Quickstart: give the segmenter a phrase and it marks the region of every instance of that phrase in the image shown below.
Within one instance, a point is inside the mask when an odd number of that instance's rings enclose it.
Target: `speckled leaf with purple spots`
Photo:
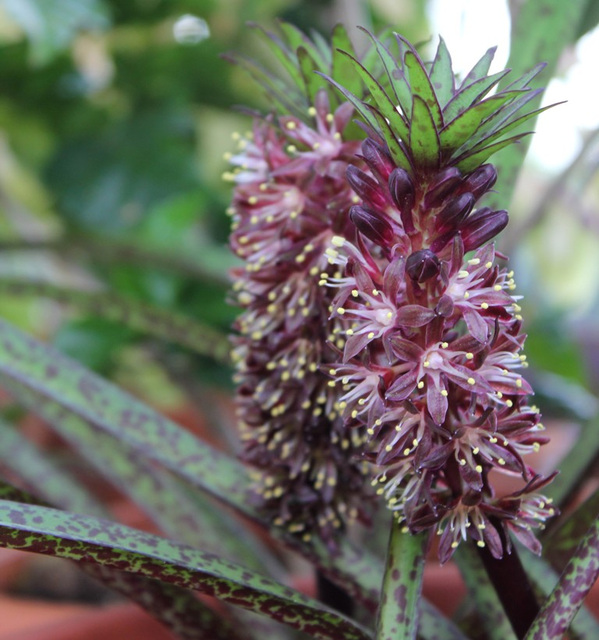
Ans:
[[[184,545],[180,545],[154,535],[103,520],[36,506],[0,500],[0,545],[86,562],[90,562],[145,576],[186,588],[199,590],[231,604],[265,615],[321,639],[367,640],[371,637],[366,629],[293,590],[237,565]]]

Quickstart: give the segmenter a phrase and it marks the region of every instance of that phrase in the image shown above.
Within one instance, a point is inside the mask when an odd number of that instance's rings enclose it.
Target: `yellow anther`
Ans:
[[[319,142],[315,142],[312,146],[312,149],[315,151],[317,151],[320,147],[321,146]]]
[[[417,388],[420,389],[424,388],[424,383],[423,381],[419,381],[417,385]]]
[[[481,263],[479,258],[474,258],[469,260],[468,259],[468,264],[475,266]]]
[[[388,452],[392,451],[393,447],[391,444],[387,444],[389,445],[386,445],[385,450]]]
[[[485,542],[483,540],[479,540],[478,542],[477,540],[477,546],[481,548],[484,548],[485,546]]]
[[[458,274],[458,278],[464,278],[469,276],[469,272],[464,270],[459,270],[457,276]]]
[[[331,242],[335,247],[340,247],[344,246],[345,242],[344,238],[340,236],[334,236],[331,238]]]
[[[468,299],[470,296],[469,292],[464,292],[464,296],[463,294],[464,299]]]
[[[472,386],[476,384],[476,382],[474,378],[471,377],[467,379],[467,383]]]
[[[430,367],[430,362],[427,360],[426,359],[423,363],[423,367],[428,368]]]
[[[504,466],[506,463],[504,459],[499,457],[497,461],[500,466]]]
[[[448,347],[448,343],[446,342],[442,342],[441,345],[441,347],[445,349],[446,348]]]
[[[375,333],[373,332],[369,332],[367,335],[368,339],[373,339],[375,335]]]
[[[470,352],[467,352],[465,355],[466,359],[471,360],[474,358],[474,354]]]
[[[315,116],[317,112],[315,108],[316,107],[310,106],[308,109],[308,115],[311,115],[309,116],[313,117]]]
[[[344,315],[345,313],[345,309],[342,307],[338,307],[337,309],[337,313],[340,315]]]
[[[482,303],[481,304],[481,308],[485,310],[489,308],[489,304],[485,302],[484,302]]]
[[[485,265],[486,268],[489,269],[490,269],[493,265],[492,261],[488,261]]]
[[[502,290],[502,286],[499,284],[497,284],[493,286],[493,290],[497,292]]]
[[[477,473],[482,473],[483,469],[484,468],[480,465],[476,465],[475,469]]]
[[[297,126],[296,122],[292,121],[288,121],[285,126],[289,130],[293,130],[297,128]]]
[[[358,297],[359,293],[358,290],[354,289],[353,291],[352,289],[351,295],[354,297]]]
[[[440,392],[443,397],[447,397],[448,395],[448,391],[444,389],[442,390],[440,391],[442,392]]]
[[[373,289],[372,292],[372,293],[374,296],[378,296],[379,295],[379,291],[377,289]]]
[[[521,378],[517,378],[519,379],[516,379],[516,386],[519,388],[521,388],[523,383]]]
[[[459,545],[460,544],[456,541],[453,541],[451,544],[451,548],[454,549],[456,549]]]
[[[287,148],[288,153],[294,153],[297,151],[297,147],[294,145],[288,145]]]
[[[404,448],[403,454],[404,456],[408,456],[410,454],[411,450],[410,448],[406,448],[405,450]]]

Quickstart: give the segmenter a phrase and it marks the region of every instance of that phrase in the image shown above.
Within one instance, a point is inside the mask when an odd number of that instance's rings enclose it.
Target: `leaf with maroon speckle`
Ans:
[[[540,602],[544,598],[548,598],[559,579],[559,573],[556,573],[545,560],[533,554],[523,550],[520,556],[521,561],[536,594]],[[573,640],[596,640],[599,636],[599,624],[591,612],[584,605],[579,610],[573,621],[569,632]]]
[[[268,578],[217,557],[154,535],[103,520],[36,506],[0,500],[0,545],[114,568],[202,592],[234,605],[262,614],[321,639],[367,640],[372,637],[364,628],[307,597]]]
[[[543,605],[539,614],[533,623],[526,636],[526,640],[545,640],[549,638],[560,638],[565,634],[588,593],[599,576],[599,518],[595,520],[581,542],[561,575],[558,583]]]

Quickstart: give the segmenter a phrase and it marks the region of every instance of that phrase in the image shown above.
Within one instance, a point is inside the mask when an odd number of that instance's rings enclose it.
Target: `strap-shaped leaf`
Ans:
[[[94,292],[64,288],[50,283],[19,279],[10,279],[0,278],[0,293],[11,295],[43,297],[74,306],[78,309],[102,318],[129,326],[134,329],[189,348],[198,353],[209,356],[221,362],[229,362],[229,343],[226,337],[210,327],[205,326],[178,312],[126,298],[112,292]]]
[[[123,572],[111,567],[80,562],[80,569],[109,588],[137,603],[152,616],[161,622],[181,640],[253,640],[254,636],[231,625],[231,621],[224,619],[203,603],[189,590],[141,575]],[[0,481],[0,500],[7,500],[13,503],[30,504],[42,506],[36,498]],[[64,496],[67,502],[69,497]],[[230,611],[227,617],[231,618]]]
[[[247,625],[241,626],[240,620],[231,619],[231,611],[224,616],[218,615],[187,589],[133,573],[128,573],[98,564],[80,563],[82,570],[108,587],[140,605],[152,616],[164,624],[179,640],[253,640],[258,637],[250,633]]]
[[[435,123],[427,104],[419,95],[414,95],[413,104],[412,117],[410,123],[410,132],[409,145],[413,155],[415,164],[428,168],[433,168],[438,165],[440,158],[440,143]]]
[[[43,452],[33,443],[27,439],[12,425],[2,419],[0,423],[0,468],[9,469],[12,475],[20,479],[22,484],[29,491],[34,493],[44,501],[77,512],[104,517],[108,515],[106,509],[69,473],[57,465],[48,455]]]
[[[407,72],[408,79],[414,98],[419,97],[427,106],[430,113],[436,129],[441,129],[444,123],[442,111],[437,99],[434,89],[426,69],[416,52],[412,48],[406,52],[404,61]],[[413,113],[412,118],[415,118]]]
[[[331,77],[343,82],[344,86],[352,93],[357,94],[360,92],[361,86],[360,80],[352,72],[352,67],[346,56],[357,58],[353,44],[344,26],[339,23],[333,28],[331,42],[332,58]]]
[[[455,90],[455,77],[453,71],[451,57],[444,40],[440,36],[438,46],[432,64],[430,74],[430,80],[436,94],[439,103],[442,108],[450,101],[454,94]]]
[[[314,601],[261,575],[188,546],[177,544],[160,537],[102,520],[41,507],[0,500],[0,544],[5,547],[32,551],[106,566],[167,582],[185,588],[198,590],[235,605],[270,617],[294,628],[307,631],[315,638],[335,640],[341,636],[350,640],[365,640],[371,637],[364,628]]]
[[[323,75],[333,86],[341,92],[348,101],[355,107],[357,111],[371,128],[376,131],[378,127],[376,118],[374,117],[366,104],[360,99],[349,91],[335,80],[333,78]]]
[[[459,90],[447,104],[444,108],[443,113],[445,122],[449,123],[476,102],[482,100],[486,94],[508,74],[510,70],[505,70],[489,76],[479,79]]]
[[[549,596],[559,580],[559,573],[555,572],[545,560],[523,550],[520,556],[522,563],[532,585],[540,601]],[[578,612],[571,626],[572,640],[596,640],[599,636],[599,624],[592,614],[584,605]]]
[[[255,570],[271,568],[280,574],[280,569],[250,533],[240,538],[240,525],[225,510],[215,511],[212,505],[202,496],[192,495],[169,473],[159,466],[139,456],[123,441],[105,433],[53,401],[0,374],[0,381],[20,403],[46,420],[58,434],[72,445],[79,454],[142,509],[164,533],[176,540],[193,545],[241,563]],[[50,503],[70,511],[75,511],[70,502],[56,496]],[[92,511],[81,511],[93,515]]]
[[[573,620],[583,603],[584,599],[599,576],[599,518],[596,518],[582,540],[573,556],[568,563],[555,588],[542,607],[537,617],[526,636],[526,640],[545,640],[549,638],[561,638],[568,629]]]

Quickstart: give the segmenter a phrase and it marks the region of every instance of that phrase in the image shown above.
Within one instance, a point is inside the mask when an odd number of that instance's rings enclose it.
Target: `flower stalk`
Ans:
[[[393,522],[391,528],[381,593],[382,597],[377,616],[376,631],[376,640],[416,640],[419,621],[419,605],[421,597],[425,556],[430,536],[426,534],[409,535],[402,531],[400,526]]]

